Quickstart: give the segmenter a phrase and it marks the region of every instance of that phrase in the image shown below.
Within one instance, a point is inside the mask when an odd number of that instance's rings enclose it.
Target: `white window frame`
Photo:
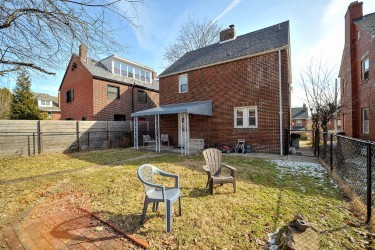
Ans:
[[[245,107],[235,107],[234,110],[234,128],[258,128],[258,117],[257,106],[247,106]],[[250,109],[254,109],[255,111],[255,125],[249,125],[249,111]],[[238,110],[242,110],[243,114],[243,125],[237,125],[237,112]]]
[[[179,93],[187,93],[188,91],[188,75],[186,74],[182,74],[184,75],[179,75],[178,82],[179,83],[178,87]],[[186,85],[186,91],[181,91],[181,86],[184,85],[185,85],[185,84],[182,84],[181,81],[182,78],[186,78]]]
[[[362,111],[362,133],[365,134],[369,134],[369,108],[367,107],[368,108],[363,108]],[[367,120],[365,120],[365,111],[367,111]]]
[[[369,79],[369,75],[366,79],[365,77],[366,72],[367,73],[369,74],[370,65],[369,58],[367,55],[362,61],[361,63],[361,67],[362,71],[361,69],[362,80],[366,80]],[[366,70],[365,68],[366,62],[368,62],[368,66]]]
[[[297,119],[296,122],[296,126],[303,126],[303,121],[301,119]]]

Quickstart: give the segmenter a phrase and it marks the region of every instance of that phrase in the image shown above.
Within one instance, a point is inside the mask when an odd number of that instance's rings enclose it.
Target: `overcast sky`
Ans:
[[[138,6],[138,22],[143,28],[141,32],[131,28],[123,30],[124,43],[128,47],[127,52],[120,56],[153,68],[159,74],[162,70],[162,59],[164,50],[174,39],[178,33],[180,26],[187,20],[189,15],[194,18],[206,18],[216,20],[218,24],[225,28],[232,24],[236,25],[237,35],[241,35],[288,20],[290,21],[290,30],[291,42],[293,87],[292,98],[292,106],[299,106],[305,101],[304,94],[296,84],[301,70],[311,58],[322,58],[329,66],[334,68],[334,72],[337,76],[344,43],[344,16],[351,0],[264,0],[260,1],[246,0],[205,0],[184,0],[145,0],[144,4]],[[56,95],[64,73],[64,69],[53,76],[32,78],[32,90],[36,92],[43,92],[52,95]],[[375,0],[363,0],[364,14],[375,12]],[[9,80],[7,87],[14,88],[13,81]],[[69,62],[60,62],[65,66]],[[108,55],[114,54],[109,51]]]

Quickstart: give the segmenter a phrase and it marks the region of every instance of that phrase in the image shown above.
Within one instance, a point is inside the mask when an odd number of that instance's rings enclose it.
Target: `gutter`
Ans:
[[[282,85],[281,68],[281,50],[278,50],[279,68],[279,105],[280,111],[279,109],[280,123],[280,155],[283,155],[283,138],[282,121],[283,117],[282,106]]]

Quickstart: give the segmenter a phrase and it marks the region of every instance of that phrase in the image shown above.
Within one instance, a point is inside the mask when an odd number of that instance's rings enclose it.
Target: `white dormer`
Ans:
[[[102,60],[101,63],[106,67],[108,71],[112,72],[114,74],[123,76],[141,81],[148,83],[152,83],[152,74],[153,70],[150,68],[130,61],[114,55]]]
[[[39,99],[37,100],[38,102],[38,106],[43,107],[52,107],[52,101],[48,100],[43,100]]]

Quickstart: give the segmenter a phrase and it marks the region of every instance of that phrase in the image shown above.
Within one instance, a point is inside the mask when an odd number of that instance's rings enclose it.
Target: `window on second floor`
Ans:
[[[120,63],[115,61],[114,64],[114,72],[112,73],[119,74],[120,74],[121,70],[121,64]]]
[[[119,87],[112,86],[108,85],[107,88],[107,98],[112,100],[117,99],[121,98],[120,97],[119,91]]]
[[[302,120],[296,120],[296,126],[302,126]]]
[[[184,93],[188,92],[188,78],[187,74],[183,74],[185,75],[180,75],[179,78],[179,93]]]
[[[362,62],[362,80],[367,80],[369,77],[369,59],[367,56]]]
[[[40,100],[40,105],[43,106],[51,106],[51,101],[47,100]]]
[[[75,90],[71,89],[67,91],[66,94],[66,103],[69,103],[73,101],[74,99],[74,91]]]
[[[139,89],[137,99],[138,99],[138,103],[147,103],[147,93],[144,91],[140,91]]]
[[[362,111],[362,126],[363,134],[368,134],[369,132],[369,109],[367,108],[363,108]]]

